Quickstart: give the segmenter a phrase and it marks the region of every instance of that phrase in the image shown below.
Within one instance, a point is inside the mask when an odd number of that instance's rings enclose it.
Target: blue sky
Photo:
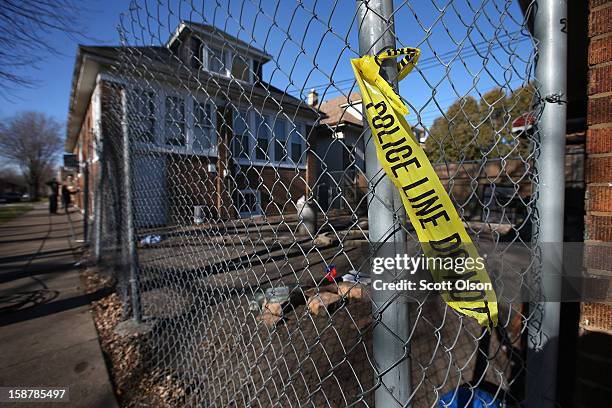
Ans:
[[[353,85],[349,59],[357,56],[358,47],[354,0],[325,1],[259,0],[232,1],[170,0],[139,0],[131,5],[125,1],[100,1],[85,0],[80,2],[83,8],[82,21],[87,38],[80,41],[91,44],[108,45],[120,43],[117,28],[120,13],[124,12],[123,27],[129,44],[159,44],[165,42],[180,20],[185,19],[212,24],[268,52],[274,59],[264,67],[264,77],[277,87],[304,98],[311,87],[318,85],[318,93],[326,98],[348,93]],[[532,45],[525,31],[519,32],[522,16],[515,2],[500,0],[479,1],[463,0],[447,1],[412,0],[395,2],[396,11],[395,18],[398,46],[419,46],[422,52],[419,70],[410,74],[400,87],[400,92],[412,107],[408,122],[428,125],[460,95],[471,94],[477,96],[496,86],[516,87],[524,83]],[[21,110],[38,110],[51,115],[61,122],[66,120],[74,60],[77,43],[57,33],[50,40],[64,55],[49,55],[37,70],[23,72],[39,81],[32,89],[22,89],[15,92],[13,100],[0,102],[0,118]],[[335,85],[322,85],[330,82],[331,77]]]
[[[34,110],[43,112],[52,116],[62,123],[66,121],[68,109],[68,102],[73,70],[78,42],[58,33],[49,36],[49,42],[62,54],[45,55],[38,69],[34,68],[23,70],[22,74],[37,81],[32,88],[21,88],[13,92],[10,101],[0,99],[0,117],[8,116],[18,111],[27,110]],[[117,43],[118,36],[116,27],[118,23],[118,14],[126,9],[126,2],[120,1],[110,1],[103,5],[101,1],[83,0],[78,3],[83,6],[82,21],[75,24],[82,24],[85,30],[83,34],[88,36],[79,41],[84,43],[107,44]]]

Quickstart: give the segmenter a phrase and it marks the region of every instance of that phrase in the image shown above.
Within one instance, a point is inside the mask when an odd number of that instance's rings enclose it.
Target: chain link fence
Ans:
[[[359,57],[359,37],[372,30],[364,14],[376,13],[396,47],[420,47],[422,58],[398,90],[410,110],[408,119],[476,244],[488,245],[495,259],[521,265],[514,273],[520,290],[537,291],[529,276],[539,259],[531,236],[538,231],[536,159],[540,148],[537,126],[540,114],[534,75],[537,43],[531,33],[535,2],[502,0],[395,1],[256,1],[222,2],[139,0],[132,2],[118,25],[122,45],[97,49],[113,64],[98,80],[101,120],[96,126],[99,163],[92,189],[94,196],[94,236],[100,262],[114,269],[125,318],[147,326],[141,337],[148,351],[144,370],[181,391],[170,406],[298,406],[321,407],[368,406],[447,406],[471,399],[513,407],[523,404],[527,364],[527,328],[535,318],[526,302],[497,286],[501,323],[490,332],[445,305],[435,294],[417,301],[401,291],[382,304],[372,301],[371,273],[372,247],[403,230],[408,251],[419,251],[419,243],[400,205],[388,209],[400,222],[372,242],[371,228],[377,217],[372,212],[383,173],[367,171],[371,136],[363,122],[361,98],[350,69],[350,58]],[[407,305],[404,321],[387,324],[389,311],[397,304]],[[387,379],[394,370],[404,370],[404,389],[399,393]],[[508,242],[525,248],[523,259],[505,253]]]

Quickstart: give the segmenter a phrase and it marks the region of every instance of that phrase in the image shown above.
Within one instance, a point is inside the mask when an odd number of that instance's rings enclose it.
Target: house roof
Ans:
[[[248,91],[235,80],[218,76],[213,76],[205,71],[200,71],[196,74],[188,67],[180,62],[177,55],[167,46],[145,46],[141,47],[107,46],[95,46],[79,45],[73,75],[69,105],[65,150],[71,152],[78,141],[78,135],[82,126],[96,82],[99,73],[105,70],[110,70],[113,66],[118,67],[126,51],[131,51],[126,62],[133,58],[133,63],[140,64],[147,63],[147,74],[159,73],[158,78],[169,80],[172,79],[180,81],[183,88],[191,81],[194,87],[209,86],[216,86],[226,94],[235,94],[239,98],[259,98],[266,103],[276,103],[295,107],[302,115],[311,116],[313,120],[319,117],[320,113],[305,102],[261,80],[256,81]],[[251,48],[250,51],[261,51]]]
[[[86,53],[95,54],[100,57],[105,57],[117,61],[121,52],[131,51],[133,53],[137,53],[145,57],[158,62],[165,62],[168,58],[172,56],[172,52],[165,47],[159,46],[99,46],[79,45],[79,51]]]
[[[361,94],[354,92],[347,96],[343,95],[324,102],[319,105],[319,110],[325,114],[325,118],[321,119],[320,124],[327,125],[336,125],[348,123],[354,125],[363,126],[361,119],[354,116],[347,110],[349,105],[361,101]]]
[[[121,50],[137,50],[147,56],[149,60],[161,62],[170,56],[170,51],[164,47],[131,47],[109,46],[95,46],[79,45],[76,57],[72,80],[66,133],[65,150],[71,153],[76,143],[77,137],[88,109],[91,96],[95,87],[98,74],[103,67],[108,67],[118,62]]]
[[[272,57],[264,51],[254,46],[252,42],[249,43],[227,33],[213,26],[206,24],[183,20],[177,28],[166,44],[167,49],[172,49],[175,43],[180,42],[183,37],[190,31],[197,33],[204,37],[203,39],[209,38],[217,40],[220,38],[226,43],[232,44],[231,47],[259,58],[264,63],[272,59]]]

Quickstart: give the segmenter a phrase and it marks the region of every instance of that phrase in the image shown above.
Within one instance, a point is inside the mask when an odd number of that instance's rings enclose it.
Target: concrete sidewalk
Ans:
[[[37,205],[34,210],[6,223],[0,225],[0,368],[0,386],[69,387],[70,403],[60,406],[83,407],[113,407],[117,406],[89,308],[90,301],[96,298],[96,294],[86,295],[81,286],[77,262],[81,259],[82,247],[74,240],[82,237],[82,218],[77,212],[50,216],[45,205]],[[24,407],[30,404],[14,403],[15,407]]]

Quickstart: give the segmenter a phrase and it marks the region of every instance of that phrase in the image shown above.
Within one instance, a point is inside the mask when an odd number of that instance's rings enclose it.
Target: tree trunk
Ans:
[[[30,200],[35,201],[37,201],[39,198],[39,193],[40,187],[39,180],[36,179],[35,181],[34,179],[31,185],[33,191],[31,192],[30,196]]]

